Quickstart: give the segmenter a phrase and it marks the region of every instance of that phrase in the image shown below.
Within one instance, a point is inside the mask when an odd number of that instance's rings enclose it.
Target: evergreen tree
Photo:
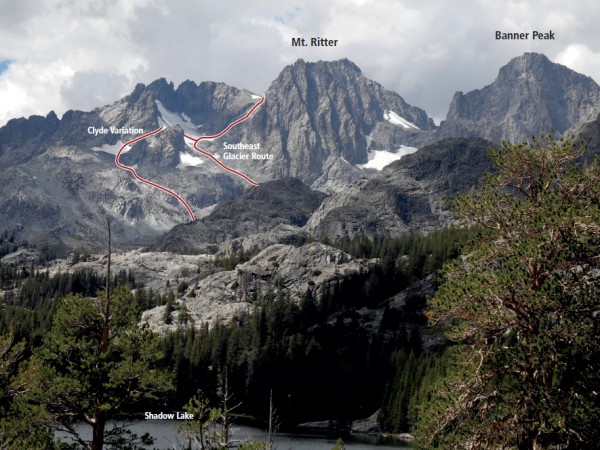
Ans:
[[[505,144],[490,153],[498,172],[487,177],[482,191],[458,196],[453,209],[469,222],[476,222],[488,230],[465,249],[463,259],[451,263],[445,270],[445,280],[432,303],[432,321],[448,323],[448,337],[459,344],[452,351],[453,364],[421,416],[419,434],[421,447],[517,448],[522,449],[553,448],[598,448],[600,415],[600,328],[598,318],[600,307],[600,259],[600,167],[597,161],[584,167],[574,165],[584,152],[569,140],[545,137],[526,143],[513,145]]]
[[[22,395],[34,386],[31,378],[31,373],[22,371],[19,374],[19,363],[23,356],[25,349],[25,342],[15,344],[11,334],[6,335],[0,335],[0,449],[7,450],[19,450],[25,448],[33,450],[52,448],[52,435],[46,427],[41,423],[40,410],[22,401]]]
[[[193,416],[193,420],[187,420],[181,423],[177,432],[184,435],[188,443],[188,448],[192,448],[192,445],[201,450],[207,450],[217,448],[215,432],[212,428],[217,420],[219,412],[217,409],[210,407],[208,399],[204,395],[202,391],[198,391],[196,395],[190,399],[183,409]]]
[[[29,394],[29,399],[45,407],[48,414],[48,425],[69,433],[82,448],[94,450],[105,448],[123,448],[125,443],[141,442],[133,435],[122,429],[105,430],[106,423],[117,416],[128,406],[145,399],[154,398],[157,393],[167,390],[170,386],[170,380],[166,372],[156,368],[161,357],[158,340],[149,330],[137,327],[139,314],[128,288],[120,286],[111,296],[109,303],[104,292],[96,298],[88,298],[81,295],[69,295],[62,300],[54,316],[52,327],[45,336],[41,348],[35,350],[30,366],[38,373],[37,385]],[[75,427],[75,423],[84,423],[92,428],[92,441],[85,440]]]
[[[174,301],[173,301],[170,296],[167,300],[164,311],[163,318],[163,322],[166,324],[171,324],[172,322],[172,315],[174,308]]]

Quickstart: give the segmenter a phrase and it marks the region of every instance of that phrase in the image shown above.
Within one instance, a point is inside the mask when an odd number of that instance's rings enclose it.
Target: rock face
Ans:
[[[60,121],[54,112],[50,112],[46,117],[38,116],[32,116],[28,119],[22,118],[10,120],[4,127],[0,128],[0,165],[3,167],[26,162],[34,156],[43,152],[46,145],[46,140],[57,130]]]
[[[190,253],[216,253],[219,245],[238,238],[256,235],[251,245],[247,239],[245,243],[229,244],[229,250],[249,250],[254,251],[270,243],[292,242],[297,235],[302,242],[307,238],[299,227],[304,226],[313,212],[321,203],[326,195],[320,192],[312,190],[298,179],[289,178],[269,182],[250,188],[238,199],[217,205],[205,219],[178,225],[161,237],[157,246],[160,250]],[[279,227],[279,233],[271,231],[279,225],[290,225],[284,229]]]
[[[259,142],[274,155],[274,159],[256,166],[256,175],[266,174],[271,179],[291,176],[297,177],[309,185],[330,172],[322,169],[343,162],[350,165],[367,163],[369,149],[393,148],[410,143],[425,130],[433,130],[436,126],[422,109],[409,105],[398,95],[364,76],[358,67],[347,59],[336,61],[310,63],[300,60],[285,68],[267,90],[265,104],[234,139],[244,142]],[[326,180],[320,179],[318,187],[326,186]],[[336,179],[333,172],[330,179]],[[379,138],[374,140],[374,132]]]
[[[600,86],[592,79],[571,70],[564,66],[552,62],[543,54],[527,53],[512,60],[501,68],[495,81],[482,89],[466,93],[458,92],[454,95],[446,120],[441,123],[437,137],[464,137],[475,136],[484,138],[496,143],[506,140],[514,142],[528,139],[533,135],[555,131],[562,133],[575,124],[585,119],[591,120],[600,110]]]
[[[600,154],[600,114],[594,120],[577,124],[569,130],[566,134],[574,139],[575,142],[583,144],[586,148],[586,152],[584,156],[584,159],[589,162],[595,157]]]
[[[426,231],[438,228],[453,220],[446,206],[446,198],[457,192],[464,192],[476,185],[479,178],[492,168],[486,150],[493,144],[480,138],[465,139],[447,139],[421,149],[389,165],[371,179],[365,179],[355,182],[342,192],[325,199],[306,224],[305,229],[317,238],[327,238],[335,240],[347,237],[351,238],[365,236],[370,238],[386,236],[396,237],[412,230]]]
[[[238,265],[235,270],[219,272],[203,278],[191,287],[180,302],[189,312],[198,327],[207,321],[210,325],[216,321],[228,321],[238,313],[250,311],[252,307],[251,302],[270,293],[275,297],[280,295],[298,303],[308,290],[318,302],[321,292],[348,277],[367,272],[374,262],[355,259],[342,251],[317,242],[299,247],[277,244],[268,247],[246,263]],[[163,326],[164,307],[157,307],[144,313],[142,320],[150,324],[152,328],[161,330]]]
[[[98,134],[89,133],[87,128],[142,128],[145,133],[166,125],[165,119],[172,125],[160,133],[125,149],[121,158],[122,163],[136,168],[139,175],[174,191],[186,199],[194,211],[241,196],[247,183],[198,158],[193,159],[193,152],[184,143],[183,130],[217,127],[242,113],[254,102],[252,94],[216,83],[183,83],[176,91],[162,79],[147,87],[138,84],[132,94],[113,104],[90,112],[69,111],[59,120],[53,112],[46,117],[33,116],[28,119],[12,120],[0,129],[0,177],[11,182],[0,185],[0,229],[16,230],[19,238],[30,242],[59,248],[80,247],[93,251],[104,247],[106,239],[106,215],[112,219],[114,244],[122,249],[143,244],[177,224],[189,220],[186,210],[171,196],[134,180],[131,174],[115,166],[115,156],[122,144],[138,135]],[[181,106],[184,116],[171,114],[161,103]],[[193,164],[186,164],[185,155],[192,158]],[[187,102],[186,91],[195,98]],[[205,123],[192,122],[191,116]]]
[[[212,257],[204,255],[181,255],[165,252],[149,252],[138,249],[122,253],[112,253],[111,258],[111,270],[113,275],[118,274],[121,270],[132,273],[137,283],[147,289],[151,289],[156,293],[163,294],[176,288],[181,281],[190,282],[199,275],[211,270]],[[78,262],[74,264],[67,259],[56,260],[48,267],[50,275],[58,273],[71,273],[82,270],[88,270],[100,275],[106,274],[107,254],[92,254],[87,261]]]

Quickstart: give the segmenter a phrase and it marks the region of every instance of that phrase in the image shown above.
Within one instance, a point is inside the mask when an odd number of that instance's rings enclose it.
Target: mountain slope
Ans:
[[[61,247],[82,247],[99,251],[105,238],[105,216],[112,218],[116,246],[138,246],[176,225],[189,220],[185,209],[173,197],[134,180],[131,174],[114,166],[114,157],[124,142],[163,126],[163,131],[124,150],[120,162],[134,168],[140,176],[174,191],[182,197],[199,217],[205,215],[204,208],[239,197],[248,186],[246,181],[224,170],[207,157],[196,152],[183,134],[194,137],[216,134],[248,112],[258,101],[258,95],[220,83],[187,81],[176,87],[162,78],[146,86],[138,84],[130,95],[112,104],[89,112],[67,111],[60,120],[55,114],[12,120],[0,129],[0,176],[13,181],[0,187],[0,229],[17,230],[19,238],[35,243]],[[412,137],[435,127],[424,111],[406,104],[400,96],[365,78],[358,68],[348,60],[308,63],[301,60],[285,68],[266,93],[266,101],[248,121],[237,125],[221,138],[203,141],[201,147],[222,161],[261,182],[293,174],[309,184],[318,179],[318,186],[326,190],[343,186],[366,173],[355,164],[367,162],[369,147],[393,149]],[[227,161],[223,148],[225,142],[257,144],[274,158],[267,161]],[[105,131],[111,127],[140,129],[139,134],[123,135]]]
[[[361,237],[396,237],[411,231],[427,232],[451,223],[452,217],[447,208],[446,199],[457,192],[463,192],[475,186],[479,178],[487,171],[491,170],[491,163],[486,152],[492,143],[479,138],[446,139],[421,149],[389,165],[372,178],[357,181],[344,190],[325,199],[306,224],[305,229],[317,238],[339,239]]]
[[[137,245],[189,219],[185,210],[173,197],[134,180],[131,174],[115,166],[115,155],[123,143],[138,136],[107,133],[89,133],[88,128],[104,129],[133,127],[149,132],[165,124],[159,98],[169,104],[180,101],[173,87],[160,80],[147,87],[139,84],[130,95],[112,104],[89,112],[67,111],[60,120],[51,112],[46,118],[37,116],[9,121],[0,131],[0,177],[11,182],[0,185],[0,229],[16,230],[19,237],[33,243],[55,247],[81,247],[96,250],[104,247],[106,215],[112,219],[115,243],[118,247]],[[246,183],[199,158],[184,143],[182,127],[176,125],[127,149],[120,162],[135,167],[140,176],[170,188],[182,196],[199,215],[205,207],[241,196]],[[180,86],[180,90],[190,89],[208,93],[197,98],[205,109],[184,104],[184,108],[192,115],[206,119],[205,123],[190,123],[197,128],[214,128],[246,111],[254,102],[251,94],[214,83],[197,85],[189,82]]]
[[[311,189],[295,177],[268,182],[249,189],[238,199],[217,205],[206,218],[197,221],[178,225],[159,238],[157,246],[161,251],[170,251],[192,253],[215,252],[218,244],[243,237],[260,234],[265,235],[278,234],[272,230],[279,225],[293,225],[295,229],[289,229],[291,235],[300,234],[300,227],[304,225],[312,213],[321,203],[326,196],[322,193]]]
[[[322,61],[311,63],[300,60],[284,69],[265,93],[266,103],[243,129],[230,135],[230,142],[258,142],[274,156],[273,160],[253,164],[237,163],[234,167],[247,170],[258,177],[277,178],[293,176],[310,185],[321,177],[319,184],[312,187],[327,189],[329,180],[335,181],[343,170],[355,179],[365,174],[354,165],[367,163],[370,149],[388,149],[395,150],[402,144],[409,144],[425,131],[434,129],[435,125],[423,110],[408,104],[398,95],[364,76],[358,67],[347,59],[336,61]]]
[[[585,119],[591,120],[600,110],[600,86],[591,78],[580,74],[564,66],[551,62],[544,54],[527,53],[517,57],[501,68],[495,82],[483,88],[466,93],[457,92],[452,100],[446,120],[441,123],[437,137],[458,137],[477,136],[498,143],[503,140],[518,141],[553,130],[562,133],[575,124]]]
[[[291,175],[314,189],[336,194],[326,200],[310,220],[301,237],[309,231],[320,237],[395,235],[419,226],[436,227],[448,221],[441,198],[453,189],[447,176],[452,176],[455,187],[479,175],[482,162],[475,149],[488,144],[444,141],[410,155],[424,142],[435,142],[447,136],[481,136],[495,142],[503,139],[518,140],[553,127],[560,132],[600,111],[600,87],[591,79],[549,61],[545,56],[529,53],[509,61],[492,84],[467,94],[457,93],[446,119],[438,130],[424,111],[405,102],[399,95],[366,78],[359,68],[349,60],[309,62],[301,60],[284,68],[266,92],[264,103],[245,121],[218,138],[203,140],[199,146],[209,154],[201,156],[184,136],[213,136],[247,113],[261,97],[222,83],[186,81],[177,87],[161,78],[147,86],[137,85],[130,96],[91,112],[69,111],[60,119],[54,114],[12,120],[0,129],[0,177],[11,181],[0,185],[0,228],[17,232],[17,237],[34,243],[99,250],[105,238],[105,216],[112,218],[116,246],[136,247],[154,242],[156,237],[189,220],[186,210],[174,197],[134,180],[131,174],[114,166],[115,155],[123,143],[137,136],[88,132],[93,129],[138,127],[146,132],[162,127],[163,131],[126,149],[119,160],[137,171],[140,176],[173,190],[186,201],[198,218],[204,217],[218,204],[239,198],[250,184],[211,161],[209,155],[261,183]],[[266,243],[295,237],[315,207],[300,207],[301,224],[294,222],[288,204],[269,205],[274,210],[225,220],[221,230],[191,226],[182,241],[193,242],[197,232],[203,247],[224,241],[254,235],[255,239],[235,242],[242,248],[263,248]],[[200,251],[198,245],[178,244],[173,240],[159,244],[169,248]],[[253,151],[272,159],[231,159],[226,153],[248,157]],[[263,229],[279,226],[277,237],[257,238]],[[461,145],[474,159],[461,160],[462,152],[448,150]],[[376,169],[406,154],[380,173]],[[432,173],[424,173],[412,162],[418,161]],[[314,196],[301,185],[299,195]],[[440,168],[456,165],[448,174]]]

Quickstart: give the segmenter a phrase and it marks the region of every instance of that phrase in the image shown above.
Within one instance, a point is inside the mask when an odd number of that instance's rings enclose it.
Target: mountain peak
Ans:
[[[328,61],[307,62],[300,59],[293,64],[285,67],[266,92],[267,106],[260,114],[262,119],[254,121],[251,141],[262,141],[267,148],[277,149],[278,159],[269,167],[265,167],[260,173],[270,173],[271,178],[286,176],[298,177],[305,183],[311,184],[322,178],[325,166],[338,173],[340,166],[335,161],[345,164],[364,164],[368,162],[370,148],[396,148],[424,130],[432,130],[436,126],[422,109],[409,105],[401,96],[366,78],[356,64],[347,59]],[[412,131],[389,120],[391,112],[405,123],[413,124]]]
[[[505,65],[500,68],[496,82],[501,81],[512,82],[515,78],[532,77],[538,79],[544,79],[557,77],[571,77],[583,79],[589,79],[589,77],[578,73],[560,64],[553,62],[543,54],[537,53],[526,53],[512,59]]]
[[[545,55],[537,53],[526,53],[512,59],[500,69],[497,77],[493,83],[479,90],[475,90],[467,93],[457,92],[452,100],[446,121],[442,122],[439,133],[441,137],[475,136],[498,142],[503,140],[518,141],[552,130],[563,132],[578,122],[595,115],[600,111],[600,87],[591,78],[549,60]]]
[[[513,58],[506,64],[509,65],[521,62],[535,62],[552,63],[543,53],[531,52],[526,52],[519,56]]]
[[[315,62],[307,62],[302,59],[299,59],[294,63],[285,67],[281,73],[281,74],[290,73],[309,73],[318,76],[319,74],[333,76],[352,76],[350,77],[362,76],[362,71],[358,66],[347,58],[329,61],[320,60]]]

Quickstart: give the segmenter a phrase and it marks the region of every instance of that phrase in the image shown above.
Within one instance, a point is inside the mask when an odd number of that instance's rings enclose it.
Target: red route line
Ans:
[[[255,104],[248,112],[246,115],[230,124],[218,134],[210,136],[202,136],[198,138],[194,138],[184,134],[184,137],[194,142],[194,149],[210,158],[224,169],[241,177],[254,186],[258,186],[259,184],[244,174],[233,169],[224,164],[212,154],[201,149],[197,146],[200,141],[205,140],[209,140],[218,138],[222,136],[235,126],[240,123],[248,119],[257,108],[266,100],[263,94],[260,101]]]
[[[163,130],[163,126],[153,131],[145,134],[123,144],[115,158],[115,162],[118,167],[132,173],[135,178],[139,181],[161,190],[176,198],[187,210],[192,220],[196,220],[195,215],[185,200],[173,191],[158,184],[154,183],[139,176],[136,171],[132,167],[124,165],[119,162],[119,158],[123,150],[128,146],[158,133]]]

